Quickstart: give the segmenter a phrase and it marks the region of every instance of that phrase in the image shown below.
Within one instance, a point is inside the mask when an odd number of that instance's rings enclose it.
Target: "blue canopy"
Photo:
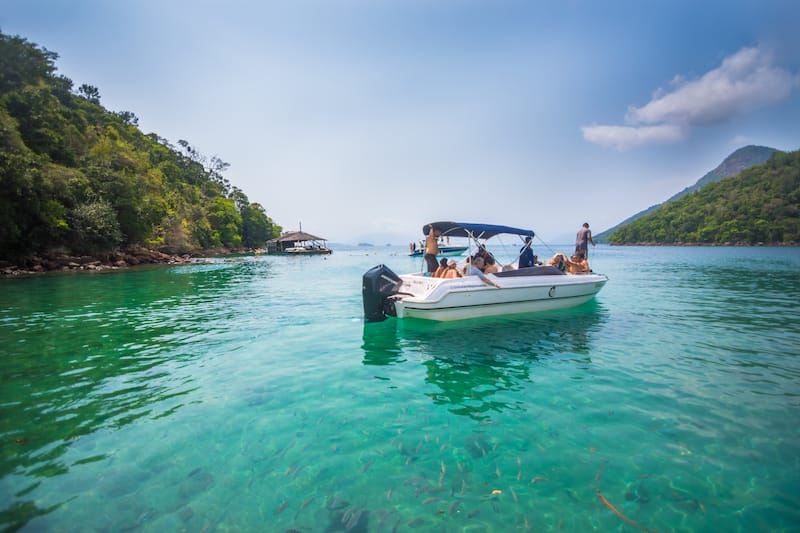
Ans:
[[[535,233],[531,230],[521,229],[507,226],[487,224],[452,222],[443,221],[426,224],[423,228],[423,234],[428,235],[430,225],[435,230],[441,231],[444,236],[479,238],[482,239],[487,239],[499,234],[507,234],[533,237]]]

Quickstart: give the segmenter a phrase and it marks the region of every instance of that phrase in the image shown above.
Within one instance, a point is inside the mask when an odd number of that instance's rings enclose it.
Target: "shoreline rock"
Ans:
[[[0,278],[42,274],[57,272],[71,272],[117,270],[139,265],[156,264],[188,264],[198,262],[189,255],[172,255],[144,248],[131,248],[123,250],[90,256],[75,256],[64,254],[45,254],[21,258],[16,261],[0,261]]]
[[[132,247],[127,249],[95,255],[75,256],[62,253],[52,253],[20,258],[15,261],[0,260],[0,279],[12,277],[38,275],[61,272],[85,272],[117,270],[144,265],[181,265],[203,263],[202,258],[249,254],[258,253],[254,250],[244,249],[213,249],[181,254],[170,254],[142,247]]]

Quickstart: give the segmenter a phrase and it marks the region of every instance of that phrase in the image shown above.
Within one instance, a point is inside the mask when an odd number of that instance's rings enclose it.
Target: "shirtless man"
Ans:
[[[568,267],[568,271],[572,273],[586,273],[591,272],[588,262],[585,256],[581,253],[575,253],[570,259]]]
[[[426,261],[428,272],[432,274],[436,271],[439,266],[436,257],[439,251],[438,243],[438,239],[443,233],[439,230],[434,230],[432,224],[428,225],[429,230],[426,239],[424,259]]]
[[[563,253],[556,253],[546,264],[554,266],[569,273],[579,273],[592,272],[585,257],[580,254],[576,254],[569,258]]]

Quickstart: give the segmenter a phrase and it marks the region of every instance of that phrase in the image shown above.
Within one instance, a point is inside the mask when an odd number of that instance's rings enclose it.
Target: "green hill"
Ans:
[[[693,185],[682,190],[662,203],[654,205],[626,219],[620,223],[594,236],[595,242],[608,242],[608,237],[618,229],[645,215],[655,211],[665,204],[682,197],[709,184],[734,175],[750,167],[767,161],[776,150],[768,147],[750,145],[739,149],[731,154],[717,167],[702,177]]]
[[[100,254],[132,247],[144,247],[174,254],[216,248],[261,247],[267,240],[280,234],[281,228],[273,223],[261,205],[252,202],[222,175],[229,165],[217,157],[207,158],[182,139],[176,147],[154,133],[146,135],[139,130],[137,117],[129,111],[111,112],[100,105],[99,89],[85,84],[75,89],[71,80],[56,73],[57,55],[20,37],[0,34],[0,261],[40,254]]]
[[[766,163],[751,167],[734,176],[715,182],[673,201],[664,204],[656,210],[618,229],[608,237],[608,243],[616,244],[800,244],[800,151],[788,152],[776,152]]]

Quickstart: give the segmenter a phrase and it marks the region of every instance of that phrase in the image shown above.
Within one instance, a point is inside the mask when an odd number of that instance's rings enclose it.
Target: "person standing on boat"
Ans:
[[[584,258],[588,258],[588,243],[591,242],[592,246],[596,246],[592,238],[591,230],[589,228],[589,224],[585,222],[577,233],[576,240],[575,255],[582,254]]]
[[[436,271],[439,266],[436,256],[439,254],[438,239],[443,233],[439,230],[435,230],[431,224],[428,225],[429,230],[426,237],[425,251],[424,258],[426,262],[428,271],[431,275]]]
[[[536,266],[536,257],[533,252],[531,245],[532,245],[532,239],[529,235],[525,239],[525,245],[521,248],[518,263],[518,267],[519,269],[531,267]]]

